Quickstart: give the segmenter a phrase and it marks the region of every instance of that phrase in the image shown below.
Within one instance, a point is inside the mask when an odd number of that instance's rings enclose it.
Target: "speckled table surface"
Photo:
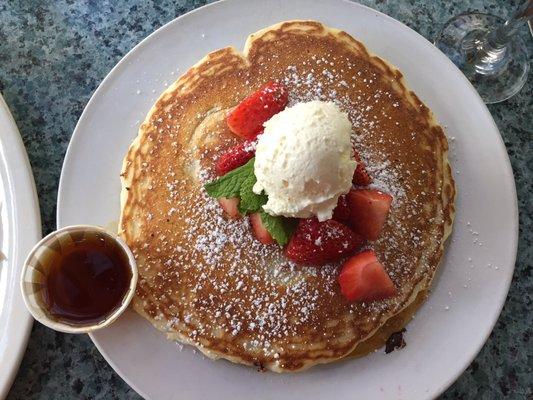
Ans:
[[[85,0],[0,0],[0,88],[16,120],[28,152],[35,176],[43,220],[43,232],[47,233],[55,228],[56,196],[62,161],[75,124],[91,95],[103,78],[128,50],[153,31],[174,18],[205,3],[197,0],[162,0],[158,1],[124,0],[105,1]],[[533,195],[532,186],[533,154],[533,80],[530,73],[529,81],[519,94],[508,101],[489,107],[505,141],[515,175],[520,213],[520,238],[516,268],[511,290],[499,321],[484,348],[464,374],[443,394],[442,399],[533,399],[533,346],[532,342],[533,314],[531,310],[533,289],[532,266],[532,237]],[[70,335],[54,332],[35,322],[21,368],[7,399],[92,399],[135,398],[139,397],[109,366],[86,335]],[[443,2],[428,0],[363,0],[365,4],[398,19],[431,40],[441,25],[452,16],[461,12],[479,10],[506,17],[521,2],[517,0],[455,0]],[[525,26],[520,32],[528,42],[531,55],[533,42]]]

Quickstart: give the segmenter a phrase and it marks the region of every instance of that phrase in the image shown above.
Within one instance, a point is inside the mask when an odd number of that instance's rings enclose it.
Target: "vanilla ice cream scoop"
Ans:
[[[256,150],[254,171],[257,179],[252,191],[259,194],[263,191],[268,195],[268,201],[262,208],[271,215],[304,218],[315,216],[321,221],[330,219],[339,197],[350,190],[356,163],[352,156],[352,148],[350,140],[351,124],[347,116],[332,102],[313,101],[305,103],[299,103],[275,115],[264,124],[264,133],[259,137]]]

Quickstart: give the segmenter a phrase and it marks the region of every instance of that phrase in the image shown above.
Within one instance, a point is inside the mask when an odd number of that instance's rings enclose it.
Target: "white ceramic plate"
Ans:
[[[33,320],[25,307],[20,290],[20,276],[22,265],[28,252],[40,238],[41,230],[39,207],[32,173],[24,146],[16,125],[5,102],[0,94],[0,249],[6,259],[0,262],[0,398],[5,397],[16,374],[26,346]]]
[[[314,368],[306,372],[286,375],[262,373],[223,361],[210,361],[188,347],[182,348],[167,340],[134,312],[127,313],[112,326],[91,336],[99,350],[118,373],[144,397],[154,399],[192,398],[243,399],[314,399],[337,398],[386,399],[428,399],[436,396],[452,383],[469,364],[486,340],[502,308],[512,276],[517,244],[517,207],[513,175],[503,142],[487,109],[473,88],[448,59],[420,35],[393,19],[360,5],[339,0],[318,1],[298,0],[291,1],[235,0],[212,4],[176,19],[151,35],[136,47],[114,68],[95,93],[80,119],[67,152],[60,184],[58,206],[58,226],[85,223],[108,226],[119,218],[119,175],[122,159],[142,120],[161,91],[208,52],[229,45],[242,48],[248,34],[274,23],[291,19],[315,19],[348,32],[366,43],[370,49],[399,67],[416,93],[431,107],[451,138],[451,158],[459,192],[455,230],[432,295],[408,328],[406,349],[385,355],[380,352],[368,357]]]

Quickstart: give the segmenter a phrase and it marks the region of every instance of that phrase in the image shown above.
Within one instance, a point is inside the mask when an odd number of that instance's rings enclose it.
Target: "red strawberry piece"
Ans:
[[[367,186],[372,183],[372,179],[368,173],[366,169],[366,165],[362,160],[358,152],[354,148],[354,157],[357,162],[357,165],[352,178],[352,183],[357,186]]]
[[[397,291],[393,283],[382,265],[377,259],[375,254],[371,249],[360,253],[350,258],[343,264],[338,280],[342,294],[348,301],[366,301],[379,300],[395,296]]]
[[[238,210],[239,200],[239,198],[234,197],[230,198],[220,197],[218,201],[220,205],[227,215],[231,218],[237,218],[241,215],[240,214]]]
[[[362,240],[360,236],[355,233],[345,225],[337,221],[331,219],[320,223],[316,218],[310,218],[308,219],[301,219],[297,228],[290,240],[285,251],[286,256],[292,261],[303,264],[311,264],[318,265],[339,260],[352,252],[362,244]]]
[[[350,220],[352,228],[366,239],[371,240],[377,240],[386,220],[392,200],[392,196],[377,190],[365,189],[353,189],[347,194],[348,203],[350,210]]]
[[[228,114],[227,119],[228,126],[233,133],[245,139],[252,139],[262,132],[264,123],[274,115],[283,110],[287,104],[288,100],[288,92],[286,88],[283,84],[275,82],[270,82],[261,88],[247,97]]]
[[[336,207],[333,212],[333,219],[339,222],[345,223],[349,223],[350,217],[350,211],[346,195],[341,195],[338,200],[337,206]]]
[[[230,171],[247,163],[255,154],[256,140],[247,140],[232,147],[225,152],[217,161],[215,167],[216,173],[220,176],[224,175]]]
[[[274,244],[274,239],[265,227],[262,221],[260,213],[254,213],[249,216],[250,222],[254,236],[263,244]]]

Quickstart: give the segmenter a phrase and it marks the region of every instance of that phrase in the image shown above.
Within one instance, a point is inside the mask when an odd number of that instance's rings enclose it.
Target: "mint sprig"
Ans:
[[[231,171],[217,179],[204,185],[205,189],[210,196],[216,198],[225,197],[230,198],[239,196],[242,184],[250,175],[254,175],[254,164],[255,158],[253,158],[245,164]]]
[[[243,214],[252,213],[261,210],[262,206],[268,202],[268,196],[263,193],[257,194],[253,192],[253,187],[257,181],[255,176],[252,172],[242,183],[239,194],[240,200],[239,206],[239,211]]]
[[[259,212],[263,223],[265,227],[275,240],[282,246],[287,244],[295,229],[296,225],[295,220],[279,216],[272,216],[263,211],[262,206],[268,202],[268,197],[265,193],[257,194],[253,192],[253,187],[257,181],[254,171],[254,166],[255,158],[251,158],[246,164],[231,171],[219,178],[204,185],[205,189],[210,196],[216,198],[224,197],[228,198],[235,197],[240,197],[239,207],[239,212],[244,215]]]
[[[272,216],[261,209],[260,213],[261,219],[265,227],[274,239],[282,246],[287,244],[295,229],[297,224],[295,219],[292,219],[279,216]]]

